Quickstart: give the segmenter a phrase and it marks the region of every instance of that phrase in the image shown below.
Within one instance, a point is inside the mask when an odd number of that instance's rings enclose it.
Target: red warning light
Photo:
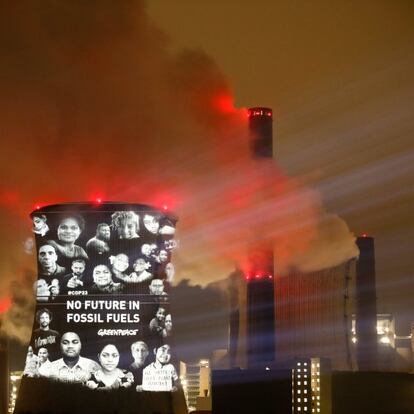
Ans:
[[[262,276],[260,274],[256,274],[255,277],[257,279],[258,279]]]
[[[35,208],[37,210],[41,209],[40,208],[40,205],[36,205]]]
[[[99,205],[100,204],[102,203],[102,199],[101,198],[97,198],[96,201]]]
[[[268,275],[269,280],[270,279],[273,279],[273,275]]]
[[[168,211],[168,205],[164,204],[163,206],[162,204],[162,208],[164,211]]]
[[[368,237],[367,233],[363,233],[362,232],[361,237],[366,238]]]

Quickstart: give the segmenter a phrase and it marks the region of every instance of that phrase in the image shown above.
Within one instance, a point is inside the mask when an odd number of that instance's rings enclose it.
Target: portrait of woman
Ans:
[[[88,259],[88,256],[83,248],[75,244],[75,243],[84,229],[85,225],[84,219],[81,216],[75,215],[65,217],[60,221],[57,230],[58,241],[49,241],[49,244],[53,246],[58,254],[63,257],[69,259],[77,258]]]
[[[132,239],[139,238],[139,216],[135,213],[131,211],[119,211],[112,214],[112,226],[115,231],[120,239],[124,239],[128,240]]]
[[[120,356],[119,352],[116,346],[112,344],[107,344],[102,349],[98,355],[98,360],[101,368],[94,372],[91,377],[86,383],[89,388],[94,389],[106,390],[130,387],[134,382],[134,378],[132,373],[122,369],[118,368]]]
[[[90,290],[91,293],[118,293],[123,290],[123,286],[121,283],[117,283],[113,282],[112,277],[111,271],[107,265],[102,264],[95,267],[93,271],[93,284]]]

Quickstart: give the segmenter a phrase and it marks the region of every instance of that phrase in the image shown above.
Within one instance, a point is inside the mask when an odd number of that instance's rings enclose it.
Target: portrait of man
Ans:
[[[48,281],[47,279],[51,280],[53,278],[62,276],[66,273],[66,269],[57,263],[58,257],[55,249],[52,245],[48,244],[44,244],[39,248],[38,255],[38,259],[40,266],[40,270],[39,274]]]
[[[52,362],[45,376],[48,378],[59,381],[71,383],[83,383],[90,379],[92,374],[100,368],[98,363],[90,359],[80,356],[82,346],[80,338],[78,334],[74,332],[67,332],[62,335],[60,342],[60,347],[62,358]]]
[[[37,234],[43,237],[44,237],[49,230],[49,226],[47,224],[47,219],[46,215],[42,214],[34,213],[31,216],[33,222],[33,226],[32,229],[33,233]]]
[[[139,387],[142,383],[142,372],[146,361],[149,354],[149,350],[146,343],[142,341],[136,341],[131,346],[131,353],[134,361],[129,367],[129,368],[133,374],[134,378],[134,383]]]
[[[96,235],[92,238],[86,243],[86,249],[89,256],[94,255],[102,255],[109,252],[110,250],[108,242],[109,242],[111,233],[109,225],[105,223],[101,223],[97,225]]]
[[[64,291],[66,292],[70,290],[80,289],[85,285],[84,275],[86,264],[83,259],[77,259],[72,262],[71,268],[72,272],[64,277],[62,282]]]
[[[59,333],[49,327],[53,318],[52,312],[48,309],[44,308],[37,311],[35,318],[40,327],[33,331],[33,337],[31,343],[36,353],[41,348],[46,348],[49,352],[50,356],[56,353],[59,341]]]
[[[166,293],[164,290],[164,285],[163,280],[159,279],[153,279],[150,284],[149,288],[150,292],[150,294],[155,295],[166,295]]]
[[[170,363],[171,357],[171,350],[169,344],[164,344],[154,350],[155,356],[155,361],[143,369],[142,390],[147,391],[174,391],[177,389],[178,381],[178,376],[174,366]]]

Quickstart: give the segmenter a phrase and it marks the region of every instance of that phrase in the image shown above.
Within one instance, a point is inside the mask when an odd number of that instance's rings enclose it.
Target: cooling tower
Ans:
[[[169,413],[186,413],[184,398],[178,379],[173,339],[174,328],[170,305],[170,285],[174,275],[174,269],[171,263],[176,219],[150,206],[118,203],[71,203],[44,207],[31,213],[36,243],[38,278],[35,284],[36,306],[33,328],[15,413],[114,413],[146,412]]]

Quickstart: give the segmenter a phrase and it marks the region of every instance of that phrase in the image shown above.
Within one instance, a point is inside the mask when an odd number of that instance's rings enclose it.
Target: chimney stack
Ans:
[[[260,234],[252,234],[249,252],[249,271],[245,276],[247,281],[247,358],[249,367],[260,366],[275,361],[275,314],[274,291],[274,247],[271,241],[263,241]],[[252,155],[257,161],[273,158],[273,118],[272,109],[261,107],[249,108],[249,121],[250,143]]]
[[[377,324],[376,293],[375,258],[374,242],[374,238],[363,235],[357,238],[356,243],[360,251],[359,257],[356,263],[356,331],[357,341],[356,345],[358,370],[362,371],[373,371],[377,370]]]

